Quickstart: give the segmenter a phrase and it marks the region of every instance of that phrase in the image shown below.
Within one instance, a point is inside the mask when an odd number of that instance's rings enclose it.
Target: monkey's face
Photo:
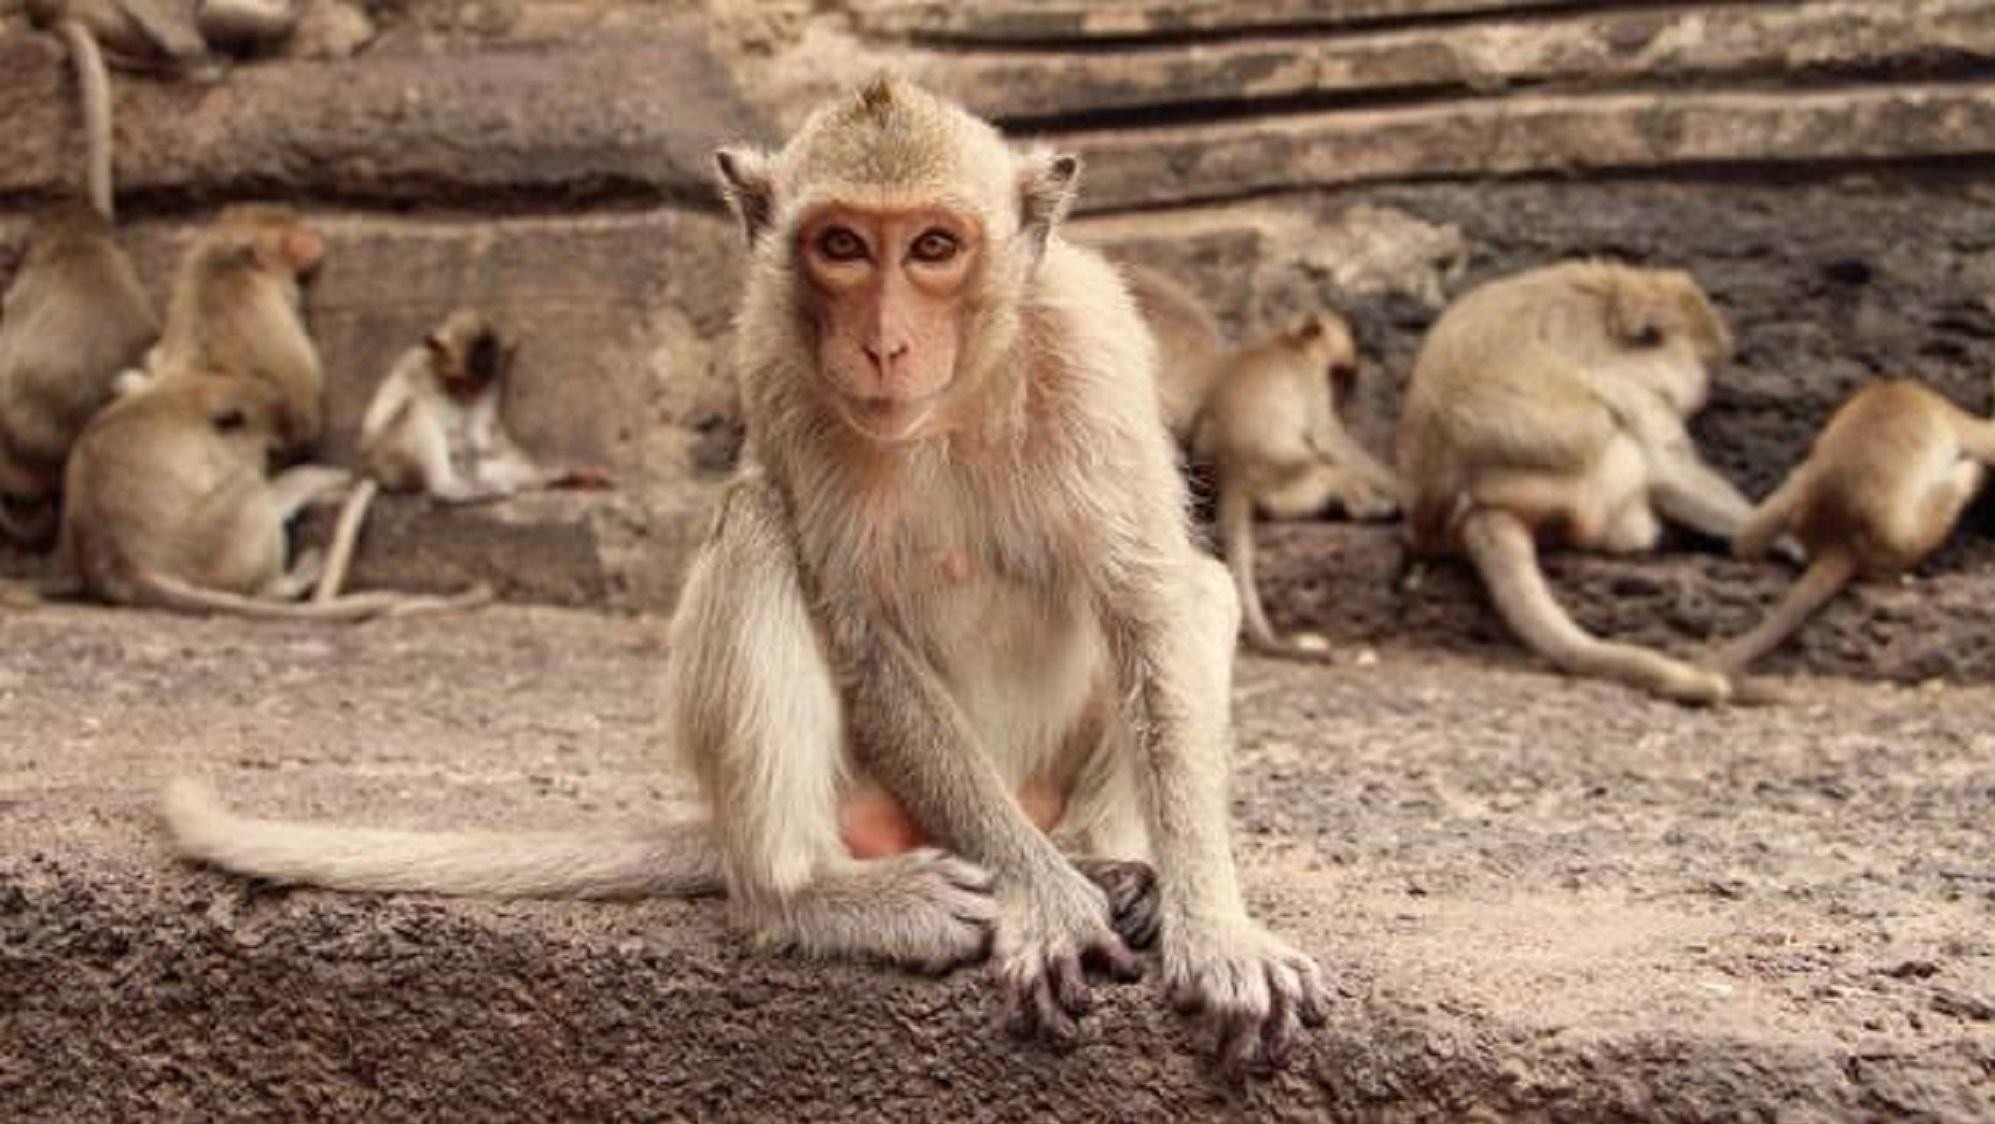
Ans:
[[[798,226],[795,252],[807,285],[807,300],[816,332],[818,367],[850,425],[875,441],[894,443],[917,438],[957,379],[959,357],[970,318],[968,295],[982,256],[982,227],[976,216],[942,207],[882,209],[830,204],[810,212]]]
[[[1306,319],[1289,333],[1288,342],[1308,368],[1321,372],[1328,381],[1335,405],[1340,405],[1348,401],[1355,390],[1360,371],[1355,341],[1344,318],[1333,313],[1323,313]]]
[[[211,431],[244,459],[260,465],[279,448],[281,400],[274,389],[259,381],[213,376],[200,376],[187,381],[187,391],[203,414]]]

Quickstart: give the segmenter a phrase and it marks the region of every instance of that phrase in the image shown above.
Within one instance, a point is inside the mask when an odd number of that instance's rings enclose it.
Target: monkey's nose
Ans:
[[[899,341],[892,344],[883,345],[878,343],[864,345],[865,353],[879,372],[883,374],[889,373],[894,364],[908,354],[909,344],[905,341]]]

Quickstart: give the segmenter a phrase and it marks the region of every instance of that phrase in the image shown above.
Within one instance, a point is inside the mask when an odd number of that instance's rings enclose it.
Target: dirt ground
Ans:
[[[757,955],[727,931],[719,902],[482,903],[273,890],[178,866],[162,852],[148,800],[169,773],[208,773],[242,806],[406,826],[626,824],[686,813],[687,786],[668,770],[652,686],[665,655],[659,621],[523,608],[338,629],[61,608],[0,619],[0,1114],[12,1120],[475,1119],[1149,1120],[1187,1110],[1220,1119],[1986,1120],[1995,1115],[1995,688],[1794,680],[1785,706],[1696,712],[1508,664],[1393,646],[1328,669],[1243,660],[1238,683],[1237,836],[1257,912],[1322,958],[1342,1000],[1333,1020],[1282,1078],[1230,1091],[1195,1059],[1196,1041],[1144,986],[1107,989],[1082,1047],[1064,1056],[1008,1041],[990,1027],[990,989],[977,971],[938,981]]]

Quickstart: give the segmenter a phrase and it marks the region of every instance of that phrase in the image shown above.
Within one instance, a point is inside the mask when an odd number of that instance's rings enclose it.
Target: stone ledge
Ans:
[[[933,0],[861,0],[853,5],[859,26],[875,34],[907,36],[919,40],[970,43],[1070,42],[1240,33],[1270,28],[1317,29],[1500,15],[1520,10],[1596,6],[1599,0],[1253,0],[1212,3],[1153,2],[1075,3],[1006,2],[969,4],[938,3]]]
[[[1155,1120],[1163,1113],[1273,1120],[1876,1118],[1952,1122],[1985,1119],[1986,1072],[1995,1057],[1995,951],[1987,937],[1988,690],[1912,693],[1846,683],[1801,684],[1799,705],[1776,710],[1689,712],[1617,690],[1399,649],[1374,668],[1320,669],[1244,661],[1236,691],[1241,747],[1235,814],[1249,891],[1262,917],[1322,958],[1342,996],[1332,1021],[1281,1079],[1230,1093],[1195,1061],[1190,1036],[1144,987],[1102,989],[1086,1045],[1065,1057],[1008,1042],[989,1027],[989,985],[974,971],[939,981],[751,955],[725,927],[718,903],[484,903],[279,892],[176,866],[163,855],[146,801],[168,772],[207,771],[240,803],[273,812],[408,825],[545,827],[683,815],[686,785],[663,768],[654,698],[659,622],[514,609],[335,629],[64,609],[14,616],[0,658],[0,828],[16,843],[0,853],[0,1101],[17,1121],[575,1119]]]
[[[1972,0],[1949,0],[1914,13],[1863,2],[1816,3],[1800,7],[1717,6],[1675,11],[1609,9],[1523,25],[1480,23],[1339,37],[1266,38],[1137,52],[912,53],[907,63],[915,74],[979,112],[1003,121],[1027,120],[1034,128],[1056,127],[1065,118],[1115,111],[1163,112],[1191,104],[1249,113],[1257,103],[1287,99],[1438,98],[1496,94],[1506,89],[1565,84],[1596,91],[1618,85],[1729,84],[1757,80],[1787,84],[1839,74],[1918,73],[1922,67],[1967,70],[1995,57],[1995,12]]]
[[[368,55],[340,62],[280,61],[239,67],[217,84],[116,79],[117,181],[121,194],[200,199],[266,195],[292,199],[491,206],[513,200],[675,200],[719,208],[711,183],[711,149],[727,140],[766,139],[767,125],[738,95],[728,71],[707,49],[702,29],[690,25],[674,33],[633,35],[621,44],[479,50],[476,54]],[[63,56],[50,39],[40,36],[0,42],[0,118],[11,126],[0,140],[0,195],[53,196],[80,175],[82,134]]]

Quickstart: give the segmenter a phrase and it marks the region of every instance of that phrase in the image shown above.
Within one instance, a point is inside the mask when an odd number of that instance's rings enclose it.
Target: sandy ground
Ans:
[[[741,1118],[801,1112],[813,1119],[1144,1119],[1186,1108],[1251,1119],[1995,1119],[1995,688],[1790,680],[1787,706],[1697,712],[1507,664],[1403,648],[1330,668],[1242,662],[1235,824],[1257,910],[1324,960],[1343,999],[1334,1020],[1281,1079],[1230,1092],[1195,1057],[1195,1041],[1143,986],[1106,990],[1084,1046],[1064,1056],[1008,1041],[988,1026],[990,990],[976,971],[937,981],[766,957],[741,948],[717,903],[471,903],[275,891],[180,867],[163,854],[147,802],[165,775],[209,773],[242,805],[398,825],[548,826],[634,822],[681,813],[689,788],[669,771],[653,692],[664,654],[661,622],[536,608],[339,628],[194,620],[67,607],[0,617],[0,1104],[10,1119],[298,1119]]]

